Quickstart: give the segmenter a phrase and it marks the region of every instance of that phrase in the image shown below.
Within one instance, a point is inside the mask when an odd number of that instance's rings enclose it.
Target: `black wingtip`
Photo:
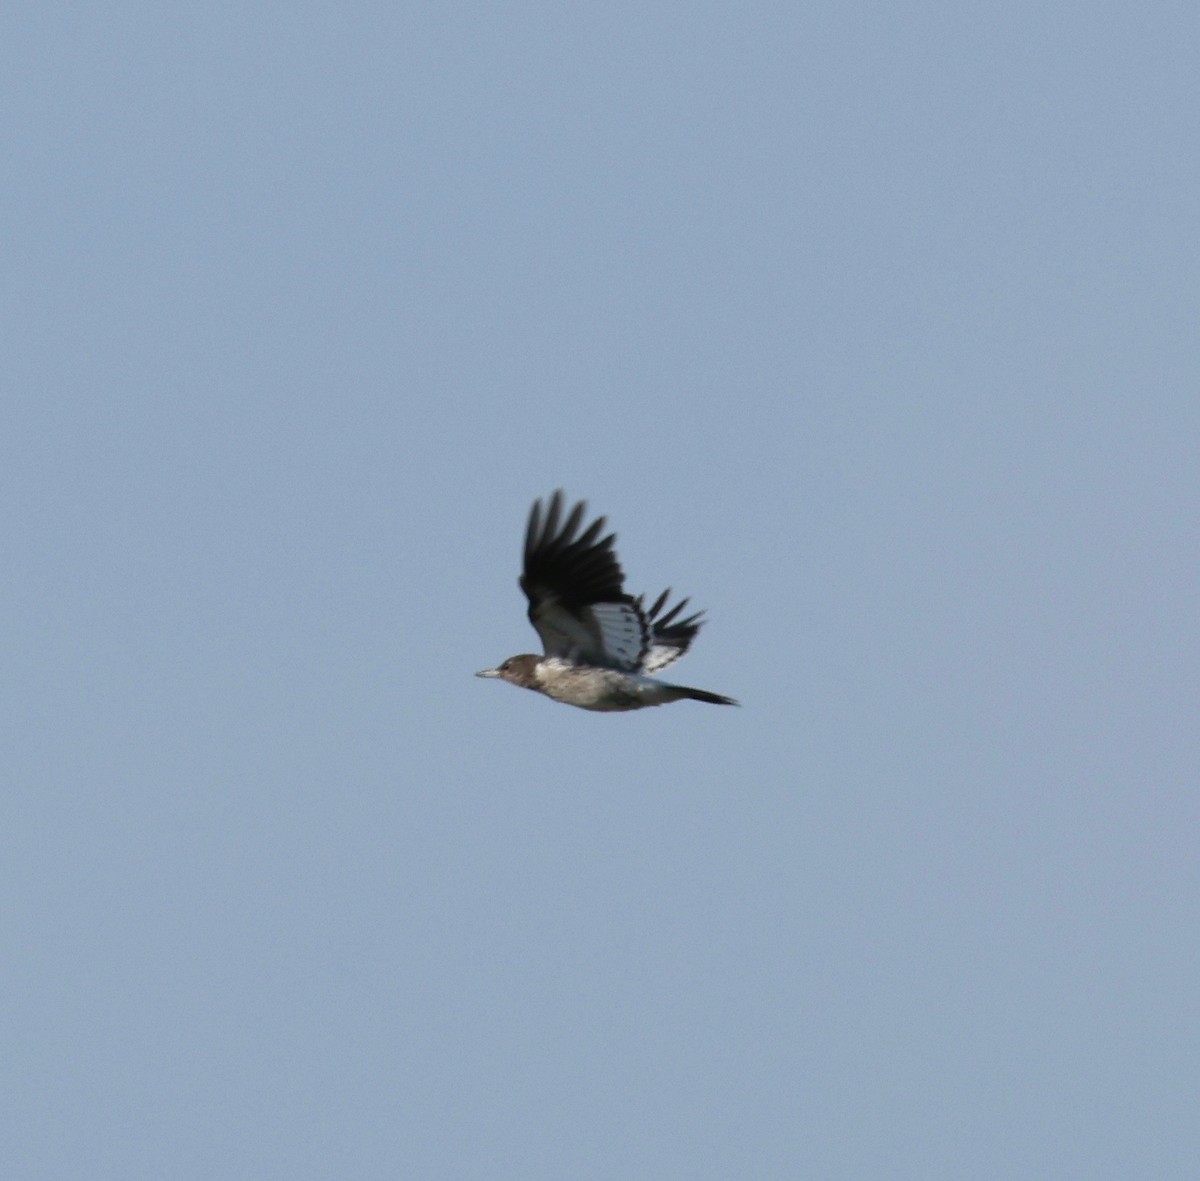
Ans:
[[[544,500],[536,500],[531,509],[526,531],[523,571],[520,584],[530,601],[531,613],[535,610],[539,599],[548,593],[565,606],[581,606],[600,601],[618,602],[627,600],[623,588],[623,573],[614,553],[615,533],[601,536],[606,524],[605,517],[599,517],[580,532],[587,515],[587,500],[581,500],[571,506],[560,487]]]

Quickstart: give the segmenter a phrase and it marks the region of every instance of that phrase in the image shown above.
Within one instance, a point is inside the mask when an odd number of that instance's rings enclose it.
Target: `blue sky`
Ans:
[[[0,794],[4,1176],[239,1181],[322,1178],[1194,1178],[1200,1153],[1197,595],[1200,427],[1195,12],[1184,4],[870,4],[666,5],[27,5],[3,18],[5,429],[0,434],[6,624],[0,661],[7,788]],[[471,675],[535,643],[515,581],[527,506],[559,485],[610,518],[632,591],[689,593],[710,619],[677,679],[740,698],[739,711],[682,704],[626,716],[591,716]]]

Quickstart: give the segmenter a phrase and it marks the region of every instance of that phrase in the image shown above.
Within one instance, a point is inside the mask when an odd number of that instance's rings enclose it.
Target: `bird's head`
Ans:
[[[477,677],[502,679],[520,687],[536,688],[535,668],[540,658],[533,654],[522,654],[508,658],[496,668],[482,670],[477,673]]]

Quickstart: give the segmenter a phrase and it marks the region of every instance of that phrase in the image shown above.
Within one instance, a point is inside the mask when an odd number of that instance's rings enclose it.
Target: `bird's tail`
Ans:
[[[731,705],[736,706],[740,703],[729,697],[703,690],[684,686],[672,685],[670,687],[674,694],[676,699],[691,699],[712,704]]]

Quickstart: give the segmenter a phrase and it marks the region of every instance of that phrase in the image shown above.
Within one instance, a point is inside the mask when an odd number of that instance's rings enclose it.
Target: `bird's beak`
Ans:
[[[501,675],[499,669],[493,668],[479,671],[475,675],[482,678],[497,678]]]

